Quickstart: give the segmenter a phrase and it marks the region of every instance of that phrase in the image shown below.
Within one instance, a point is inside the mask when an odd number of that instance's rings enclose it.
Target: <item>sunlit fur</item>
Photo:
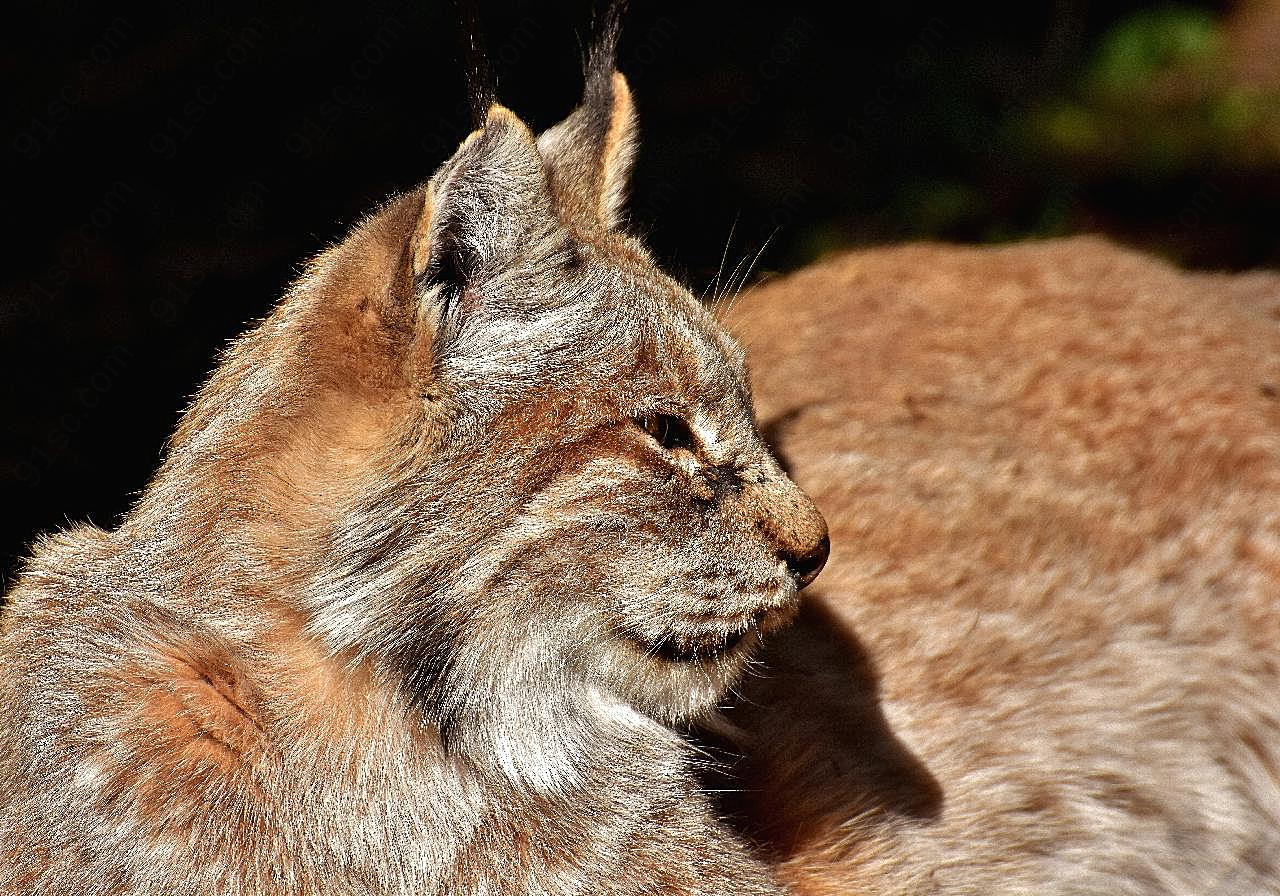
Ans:
[[[642,245],[616,227],[635,134],[629,93],[620,74],[594,68],[582,108],[539,141],[500,105],[425,186],[393,199],[314,261],[269,317],[232,345],[181,421],[158,474],[117,531],[80,528],[42,541],[10,597],[0,648],[0,892],[30,894],[484,893],[776,893],[770,875],[714,817],[694,780],[689,748],[671,726],[706,717],[738,677],[759,635],[791,620],[803,580],[786,561],[826,557],[824,520],[768,453],[756,428],[741,352],[686,289],[657,270]],[[695,450],[665,450],[636,420],[657,412],[680,416],[698,440]]]

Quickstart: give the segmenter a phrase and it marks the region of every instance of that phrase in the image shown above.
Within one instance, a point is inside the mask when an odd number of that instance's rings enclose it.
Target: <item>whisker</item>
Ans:
[[[714,302],[718,295],[722,277],[728,254],[740,216],[740,211],[732,222],[713,284],[704,289],[699,299],[705,299],[709,290]]]
[[[781,228],[777,227],[763,242],[760,248],[756,253],[738,281],[737,286],[730,300],[729,309],[731,310],[747,281],[755,270],[756,266],[776,235],[780,232]]]

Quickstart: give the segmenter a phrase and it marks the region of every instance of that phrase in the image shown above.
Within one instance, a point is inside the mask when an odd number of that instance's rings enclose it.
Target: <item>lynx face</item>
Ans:
[[[545,662],[566,666],[582,679],[664,718],[683,718],[717,700],[741,667],[758,635],[788,620],[796,607],[796,591],[815,577],[826,558],[826,526],[812,505],[779,468],[758,436],[741,353],[689,292],[657,272],[631,241],[611,236],[590,244],[565,232],[575,246],[576,270],[557,272],[537,296],[543,307],[525,328],[513,326],[509,402],[436,462],[455,472],[476,461],[475,482],[492,482],[484,472],[500,466],[509,470],[500,490],[475,495],[476,507],[502,499],[502,527],[477,544],[470,533],[458,532],[464,590],[499,604],[484,613],[496,613],[523,638],[532,634]]]

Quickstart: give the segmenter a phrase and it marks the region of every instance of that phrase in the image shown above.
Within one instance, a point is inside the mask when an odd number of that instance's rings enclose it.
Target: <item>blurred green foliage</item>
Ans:
[[[1120,172],[1147,181],[1165,180],[1202,167],[1267,168],[1280,164],[1280,97],[1275,92],[1239,86],[1230,77],[1227,42],[1221,21],[1203,10],[1172,6],[1134,13],[1107,31],[1069,95],[1048,100],[1025,119],[1025,138],[1028,149],[1094,171]]]
[[[904,76],[887,80],[896,103],[877,108],[874,120],[853,104],[845,129],[858,143],[835,164],[850,167],[850,188],[834,191],[829,214],[814,218],[788,263],[803,264],[832,245],[917,239],[993,242],[1097,231],[1192,266],[1239,268],[1280,265],[1280,230],[1273,221],[1280,204],[1280,60],[1267,57],[1280,40],[1280,0],[1238,0],[1233,4],[1129,4],[1129,10],[1065,0],[1055,4],[1034,40],[1025,21],[1021,32],[971,31],[948,19],[923,56],[908,45],[902,56],[914,60]]]
[[[1085,73],[1085,81],[1098,93],[1123,99],[1142,89],[1161,75],[1172,70],[1189,69],[1199,70],[1207,76],[1220,76],[1223,71],[1225,43],[1219,22],[1205,10],[1174,6],[1137,12],[1114,26],[1101,41],[1092,65]]]

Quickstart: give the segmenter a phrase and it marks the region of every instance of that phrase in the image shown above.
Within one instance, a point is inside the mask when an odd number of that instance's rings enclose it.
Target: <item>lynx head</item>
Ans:
[[[275,588],[333,653],[371,662],[388,672],[442,730],[509,711],[512,699],[536,701],[556,692],[602,695],[665,722],[685,721],[712,707],[739,673],[759,635],[787,621],[828,555],[824,519],[772,458],[757,429],[742,352],[692,294],[657,268],[640,242],[619,228],[636,127],[625,78],[593,56],[583,102],[567,119],[536,138],[516,115],[498,104],[426,185],[391,201],[315,262],[272,316],[233,348],[178,430],[163,477],[182,486],[148,498],[176,508],[197,499],[206,525],[190,549],[238,529],[264,553],[258,566],[287,583]]]

